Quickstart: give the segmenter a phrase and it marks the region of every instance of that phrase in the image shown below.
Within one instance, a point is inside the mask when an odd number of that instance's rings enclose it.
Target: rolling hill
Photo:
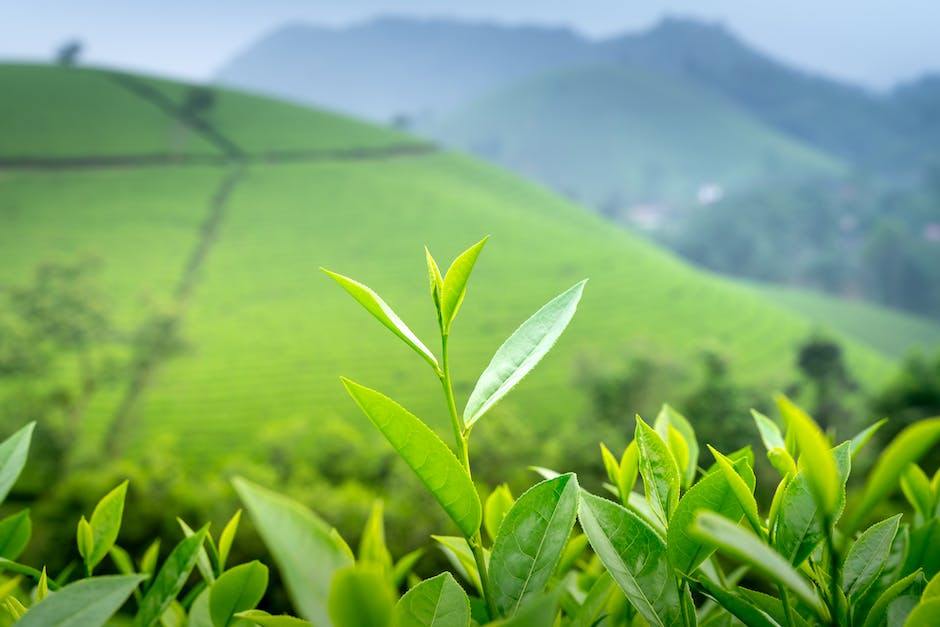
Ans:
[[[253,451],[266,424],[296,418],[314,430],[338,419],[369,431],[337,381],[340,374],[387,392],[436,425],[445,424],[433,378],[417,357],[385,332],[318,270],[321,265],[357,278],[377,289],[422,338],[430,338],[435,321],[428,302],[422,246],[427,244],[443,262],[487,233],[493,238],[481,258],[455,329],[452,361],[462,399],[503,338],[545,301],[585,276],[591,280],[573,325],[537,373],[494,411],[492,422],[509,413],[531,416],[532,424],[548,427],[584,412],[585,396],[572,382],[577,359],[617,360],[632,339],[647,338],[662,352],[688,357],[705,341],[720,343],[732,357],[734,373],[770,390],[790,379],[795,347],[814,327],[809,319],[771,304],[748,287],[695,270],[673,256],[537,186],[471,158],[432,148],[411,137],[335,115],[229,91],[216,92],[214,105],[196,118],[181,114],[187,87],[164,81],[98,71],[28,66],[0,66],[5,106],[20,114],[0,117],[4,156],[0,164],[0,284],[23,283],[38,262],[93,252],[105,262],[103,283],[123,322],[139,325],[148,299],[173,305],[187,350],[149,374],[131,407],[131,439],[139,448],[158,432],[178,432],[180,450],[202,461],[225,450]],[[96,446],[128,392],[123,379],[96,394],[88,411],[87,447]],[[889,372],[890,358],[847,338],[851,367],[867,381],[879,381]],[[182,147],[166,143],[183,125],[194,138]],[[145,165],[125,157],[135,154],[157,155]]]
[[[845,168],[839,161],[772,130],[722,96],[696,84],[656,74],[605,67],[570,69],[514,83],[420,129],[446,144],[456,146],[551,187],[590,206],[601,208],[610,215],[625,214],[638,204],[694,206],[699,189],[710,186],[734,194],[765,183],[837,176]]]

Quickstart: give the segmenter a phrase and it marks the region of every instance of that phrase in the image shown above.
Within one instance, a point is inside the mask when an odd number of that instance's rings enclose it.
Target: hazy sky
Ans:
[[[665,15],[682,15],[722,21],[751,44],[783,60],[822,73],[880,88],[915,77],[926,71],[940,71],[940,2],[933,0],[791,0],[782,3],[763,0],[481,0],[435,0],[191,0],[0,0],[0,59],[48,59],[62,42],[74,36],[86,42],[84,61],[198,80],[206,79],[232,54],[271,28],[291,20],[340,25],[378,15],[449,16],[516,23],[531,22],[570,26],[593,37],[646,28]]]

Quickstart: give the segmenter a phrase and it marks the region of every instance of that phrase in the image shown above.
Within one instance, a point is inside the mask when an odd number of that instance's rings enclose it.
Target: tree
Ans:
[[[77,40],[70,40],[60,46],[56,53],[55,58],[57,65],[68,67],[76,65],[79,57],[83,49],[83,45],[81,41]]]

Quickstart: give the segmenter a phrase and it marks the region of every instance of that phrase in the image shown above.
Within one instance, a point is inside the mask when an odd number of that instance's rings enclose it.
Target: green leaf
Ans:
[[[329,597],[329,614],[334,627],[385,627],[390,625],[395,603],[395,598],[385,578],[379,570],[369,566],[355,566],[343,569],[337,572],[331,585]]]
[[[602,455],[602,459],[608,479],[615,486],[619,486],[620,480],[620,473],[619,464],[617,460],[603,442],[599,444]]]
[[[448,334],[453,321],[465,296],[467,283],[477,259],[488,239],[488,236],[472,246],[457,257],[451,265],[443,279],[443,285],[441,301],[441,312],[443,324],[442,331],[444,335]]]
[[[635,608],[651,626],[671,625],[681,620],[680,602],[678,590],[667,559],[665,541],[637,515],[618,504],[582,491],[579,510],[579,519],[582,527],[599,559]]]
[[[926,586],[922,594],[922,600],[925,600],[936,597],[940,597],[940,573],[933,576]]]
[[[0,445],[0,504],[4,501],[18,478],[26,462],[33,432],[36,422],[30,422],[5,440]]]
[[[862,431],[851,439],[851,446],[852,456],[853,460],[857,454],[882,426],[887,423],[887,419],[882,419]]]
[[[294,607],[301,616],[316,625],[329,625],[327,602],[331,581],[336,572],[352,563],[352,557],[331,534],[332,528],[305,507],[288,498],[265,489],[241,478],[234,478],[233,484],[278,567]]]
[[[102,627],[118,611],[141,581],[146,578],[141,575],[118,575],[86,578],[66,586],[57,591],[35,605],[17,622],[17,627]]]
[[[445,572],[437,576],[422,582],[410,590],[400,599],[395,608],[398,625],[422,627],[467,627],[470,622],[470,604],[466,594],[450,573]]]
[[[940,519],[933,518],[926,523],[914,529],[911,533],[904,565],[901,572],[911,572],[919,567],[923,568],[925,576],[929,578],[935,575],[940,569]]]
[[[256,560],[251,562],[236,566],[224,572],[210,588],[209,601],[209,611],[214,627],[227,627],[233,623],[234,614],[255,608],[264,595],[268,584],[268,567]]]
[[[202,545],[208,530],[208,524],[192,535],[183,539],[168,556],[159,572],[148,589],[141,602],[134,624],[139,627],[149,627],[157,623],[166,609],[177,596],[188,579],[196,563],[198,553]]]
[[[896,515],[873,525],[860,535],[858,539],[853,543],[846,556],[842,571],[842,588],[850,599],[857,599],[864,595],[880,574],[887,562],[893,541],[898,530],[901,514]]]
[[[320,268],[332,278],[368,311],[386,327],[402,340],[430,364],[436,370],[440,369],[436,358],[433,354],[419,339],[383,299],[370,288],[354,280],[339,274]]]
[[[116,540],[121,526],[125,499],[128,482],[124,481],[100,500],[96,506],[88,523],[92,533],[92,540],[90,551],[84,555],[86,567],[89,572],[106,556]]]
[[[482,507],[476,490],[468,474],[452,452],[435,433],[416,417],[389,398],[375,391],[344,378],[343,382],[348,392],[370,420],[383,434],[396,451],[414,472],[461,530],[465,537],[472,537],[480,527],[482,519]]]
[[[219,557],[219,567],[220,571],[224,571],[231,547],[240,522],[241,510],[238,509],[223,529],[220,536],[219,541],[218,553]]]
[[[419,548],[405,555],[394,564],[392,575],[392,580],[393,586],[397,589],[403,584],[406,578],[411,572],[416,564],[426,552],[423,548]]]
[[[932,625],[940,625],[940,599],[932,599],[927,601],[923,601],[916,605],[907,618],[904,626],[918,627]]]
[[[161,542],[159,538],[158,538],[149,545],[140,561],[140,570],[142,574],[152,575],[155,572],[159,556],[159,551]]]
[[[928,477],[918,465],[911,463],[901,475],[900,483],[903,493],[913,508],[926,521],[933,517],[934,499]]]
[[[313,627],[310,622],[302,619],[287,615],[273,615],[261,610],[254,609],[236,613],[234,617],[252,622],[263,627]]]
[[[204,544],[200,543],[199,549],[197,553],[196,564],[203,578],[208,585],[212,585],[216,580],[214,568]],[[195,535],[195,531],[184,521],[181,518],[177,518],[177,522],[181,528],[185,537],[191,537]]]
[[[514,499],[507,484],[500,484],[488,497],[484,505],[484,525],[490,538],[495,540],[500,526],[506,514],[513,505]]]
[[[543,594],[536,598],[524,608],[514,616],[488,623],[488,627],[543,627],[555,624],[555,620],[558,606],[557,594]]]
[[[787,474],[796,472],[796,464],[787,449],[786,443],[777,424],[763,414],[752,409],[751,413],[756,425],[766,450],[768,459],[777,471],[783,476]]]
[[[686,448],[686,463],[680,466],[680,473],[682,477],[682,486],[687,489],[694,483],[699,461],[700,450],[694,429],[687,419],[668,404],[664,404],[654,423],[654,427],[661,437],[665,434],[664,440],[669,444],[670,450],[674,448],[670,439],[676,436],[671,436],[668,427],[672,427],[679,433]]]
[[[792,590],[822,617],[826,616],[826,610],[817,594],[784,557],[762,542],[757,536],[733,522],[713,512],[699,512],[691,529],[692,535],[702,542],[713,545],[726,554],[742,562],[776,582],[786,586]]]
[[[441,549],[454,567],[455,571],[469,583],[482,595],[482,586],[474,556],[466,539],[461,537],[431,535],[433,539],[440,544]]]
[[[392,557],[386,545],[383,512],[383,502],[377,499],[374,503],[360,539],[358,558],[360,562],[372,564],[391,576],[392,566]]]
[[[437,264],[427,247],[425,247],[426,256],[426,260],[428,268],[430,289],[431,297],[438,315],[439,325],[443,331],[443,318],[441,308],[441,298],[443,290],[443,279],[441,273]]]
[[[838,470],[828,440],[815,422],[802,410],[784,396],[778,395],[776,399],[778,406],[788,425],[788,429],[793,431],[799,448],[799,467],[812,469],[806,475],[809,486],[819,507],[828,517],[835,513],[839,506],[840,483]]]
[[[670,519],[678,503],[680,486],[679,471],[674,457],[660,436],[637,415],[634,441],[637,443],[639,456],[639,472],[643,479],[646,498],[656,513],[665,524]]]
[[[604,571],[595,581],[580,607],[572,618],[570,627],[592,627],[598,624],[604,610],[615,589],[615,584],[609,572]]]
[[[16,560],[29,543],[32,529],[29,510],[26,509],[0,520],[0,557],[12,560]]]
[[[578,484],[574,474],[566,474],[556,478],[540,482],[521,495],[507,514],[501,526],[492,551],[489,567],[494,605],[501,616],[511,616],[543,590],[562,555],[578,511]]]
[[[700,542],[690,534],[690,528],[698,511],[707,510],[717,512],[729,519],[738,521],[745,515],[726,474],[720,472],[710,474],[704,477],[683,496],[667,528],[667,552],[671,566],[681,573],[691,575],[699,565],[714,552],[714,547]],[[731,475],[752,491],[755,481],[754,475],[745,460],[740,460],[735,467],[729,466]],[[747,483],[736,473],[741,472],[747,476]]]
[[[707,595],[713,598],[716,602],[746,625],[757,627],[779,627],[778,623],[748,600],[710,581],[704,577],[700,577],[697,581],[702,587]]]
[[[880,456],[869,476],[861,497],[850,513],[845,522],[845,532],[850,534],[856,530],[871,510],[895,489],[902,474],[910,463],[915,463],[925,453],[930,450],[940,438],[940,416],[912,424],[899,433]]]
[[[743,511],[744,515],[752,528],[758,535],[765,536],[759,517],[757,504],[753,493],[756,479],[754,477],[753,471],[749,464],[745,463],[736,467],[734,462],[710,446],[708,447]],[[728,519],[734,516],[725,514]],[[747,483],[742,475],[748,479]],[[716,507],[711,510],[717,511]]]
[[[639,453],[635,441],[631,441],[624,451],[619,464],[619,478],[618,491],[621,496],[621,501],[625,506],[629,499],[629,494],[631,493],[636,482],[639,470]]]
[[[469,428],[528,374],[550,350],[572,319],[586,284],[586,280],[579,283],[547,303],[519,327],[513,333],[499,348],[475,385],[463,413],[465,427]]]

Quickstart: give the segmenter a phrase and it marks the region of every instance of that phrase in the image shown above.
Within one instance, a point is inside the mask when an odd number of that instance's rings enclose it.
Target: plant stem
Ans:
[[[781,584],[777,585],[784,611],[786,623],[786,627],[794,627],[794,621],[792,612],[792,608],[790,604],[787,590],[785,586]]]
[[[838,626],[840,621],[841,614],[839,590],[840,572],[840,558],[835,546],[834,529],[833,523],[828,515],[824,515],[822,520],[826,533],[827,551],[829,555],[829,566],[830,588],[829,592],[830,600],[831,621],[834,626]]]
[[[692,627],[696,624],[689,615],[686,601],[689,585],[687,580],[678,578],[676,582],[679,588],[680,597],[679,600],[680,608],[683,624],[686,627]]]
[[[442,333],[442,370],[439,374],[446,399],[457,450],[457,455],[468,475],[472,477],[468,451],[468,435],[464,430],[462,421],[457,412],[449,366],[448,335]],[[472,537],[466,538],[473,554],[480,578],[483,595],[488,607],[492,619],[496,619],[497,615],[489,580],[481,534],[478,529]]]

